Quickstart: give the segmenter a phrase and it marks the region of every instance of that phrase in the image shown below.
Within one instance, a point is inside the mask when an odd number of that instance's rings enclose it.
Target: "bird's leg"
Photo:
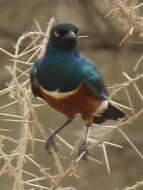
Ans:
[[[55,135],[57,134],[66,126],[73,120],[69,119],[67,120],[58,128],[49,136],[46,142],[45,146],[45,150],[49,152],[47,153],[51,153],[50,149],[52,145],[53,147],[57,152],[57,148],[55,144],[54,139]]]
[[[85,154],[81,157],[85,160],[89,160],[87,158],[88,154],[89,156],[90,154],[87,148],[88,141],[91,127],[90,125],[87,125],[86,128],[85,138],[79,149],[79,154],[80,156],[83,152]]]

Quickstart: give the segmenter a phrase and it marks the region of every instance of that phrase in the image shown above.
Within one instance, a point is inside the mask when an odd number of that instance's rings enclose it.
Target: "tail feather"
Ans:
[[[126,118],[126,114],[119,108],[109,102],[108,107],[102,114],[101,116],[97,116],[95,115],[94,119],[94,123],[99,124],[100,124],[106,121],[107,120],[117,120],[121,119]]]

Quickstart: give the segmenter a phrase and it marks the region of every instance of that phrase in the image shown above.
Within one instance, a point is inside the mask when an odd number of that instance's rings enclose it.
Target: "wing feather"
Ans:
[[[34,65],[31,70],[30,72],[30,76],[31,88],[34,95],[36,98],[37,96],[41,97],[41,95],[39,89],[39,85],[38,81],[36,77],[36,71],[37,73],[36,65]]]
[[[86,61],[84,65],[83,66],[82,73],[83,71],[83,81],[92,91],[96,97],[103,99],[108,99],[108,95],[107,90],[104,83],[102,75],[93,62],[87,59],[86,60]]]

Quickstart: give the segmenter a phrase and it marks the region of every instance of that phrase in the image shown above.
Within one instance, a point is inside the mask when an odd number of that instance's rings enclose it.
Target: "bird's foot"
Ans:
[[[52,154],[52,148],[54,148],[54,151],[57,152],[58,151],[57,147],[55,143],[54,137],[49,137],[47,140],[45,146],[45,150],[49,153],[47,154]]]
[[[88,149],[87,146],[87,145],[84,141],[83,145],[82,143],[79,149],[78,155],[79,157],[82,156],[82,160],[83,159],[87,161],[88,161],[88,156],[91,156],[91,154]]]

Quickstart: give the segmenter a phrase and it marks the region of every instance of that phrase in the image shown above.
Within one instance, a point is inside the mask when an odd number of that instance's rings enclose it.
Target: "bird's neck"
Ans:
[[[77,47],[75,47],[69,50],[63,48],[59,48],[52,45],[54,44],[49,43],[47,47],[46,55],[47,53],[50,54],[55,54],[57,52],[59,54],[66,55],[64,56],[68,55],[72,55],[71,54],[75,56],[78,56],[79,55],[79,51]]]

